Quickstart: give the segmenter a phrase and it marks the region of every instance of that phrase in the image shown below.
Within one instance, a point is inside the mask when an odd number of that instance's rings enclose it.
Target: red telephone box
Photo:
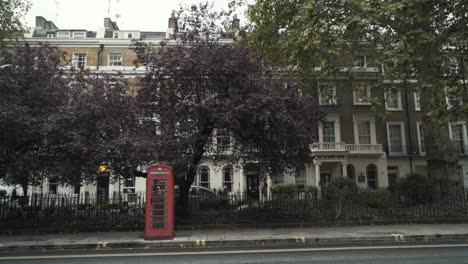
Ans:
[[[174,236],[174,180],[171,166],[163,165],[158,164],[147,169],[146,190],[146,204],[145,235],[145,239],[153,240],[162,239],[172,239]]]

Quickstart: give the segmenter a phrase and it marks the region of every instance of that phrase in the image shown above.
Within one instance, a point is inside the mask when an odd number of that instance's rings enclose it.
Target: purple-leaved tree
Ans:
[[[188,191],[195,178],[198,165],[208,154],[213,159],[243,156],[243,160],[255,160],[271,173],[280,173],[288,166],[302,166],[311,159],[310,146],[314,141],[314,133],[323,115],[313,98],[301,95],[285,73],[280,71],[273,72],[263,66],[260,58],[253,55],[248,46],[237,44],[230,40],[228,30],[222,30],[224,14],[211,11],[209,5],[196,5],[181,9],[178,15],[178,30],[171,40],[165,41],[156,46],[142,41],[136,41],[133,47],[138,56],[137,64],[146,67],[147,73],[141,80],[141,88],[137,95],[141,115],[148,121],[142,135],[150,143],[146,152],[149,158],[146,162],[165,162],[175,167],[176,182],[180,187],[179,201],[182,207],[186,206],[188,201]],[[231,139],[229,156],[219,148],[213,148],[212,139],[213,134],[221,130],[227,131]]]

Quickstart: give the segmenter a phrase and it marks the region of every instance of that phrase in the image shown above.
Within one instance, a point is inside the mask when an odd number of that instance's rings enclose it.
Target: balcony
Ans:
[[[312,145],[311,148],[312,153],[336,152],[347,152],[350,154],[383,154],[383,148],[381,144],[345,144],[344,142],[326,143],[321,143],[317,142]]]
[[[346,151],[347,151],[351,154],[382,154],[383,152],[383,148],[381,144],[346,144]]]
[[[314,143],[311,148],[312,152],[335,152],[346,151],[346,147],[345,149],[346,144],[342,142],[326,143],[320,143],[316,142],[318,143]]]

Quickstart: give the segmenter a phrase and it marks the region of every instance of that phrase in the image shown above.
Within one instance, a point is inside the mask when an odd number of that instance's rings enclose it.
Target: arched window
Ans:
[[[233,172],[232,167],[228,166],[226,167],[224,167],[222,172],[223,182],[223,190],[227,191],[228,192],[232,192],[233,180]]]
[[[206,167],[201,167],[198,172],[199,176],[199,180],[198,184],[203,187],[210,188],[210,184],[209,169]]]
[[[347,170],[347,177],[352,180],[354,181],[356,180],[355,177],[355,169],[353,165],[349,164],[348,164],[346,168]]]
[[[366,169],[368,188],[372,188],[373,189],[377,188],[377,169],[376,165],[372,164],[369,164]]]

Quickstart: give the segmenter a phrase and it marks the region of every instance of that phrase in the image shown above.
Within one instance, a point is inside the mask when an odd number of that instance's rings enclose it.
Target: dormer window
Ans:
[[[73,32],[73,38],[85,38],[86,36],[85,32]]]
[[[132,33],[128,33],[127,36],[127,38],[132,39],[133,38],[133,34]]]
[[[118,32],[114,32],[114,38],[119,38],[119,33]]]
[[[61,31],[57,32],[57,38],[70,38],[70,32],[68,31]]]
[[[47,38],[54,38],[54,34],[52,33],[48,33],[47,36]]]

